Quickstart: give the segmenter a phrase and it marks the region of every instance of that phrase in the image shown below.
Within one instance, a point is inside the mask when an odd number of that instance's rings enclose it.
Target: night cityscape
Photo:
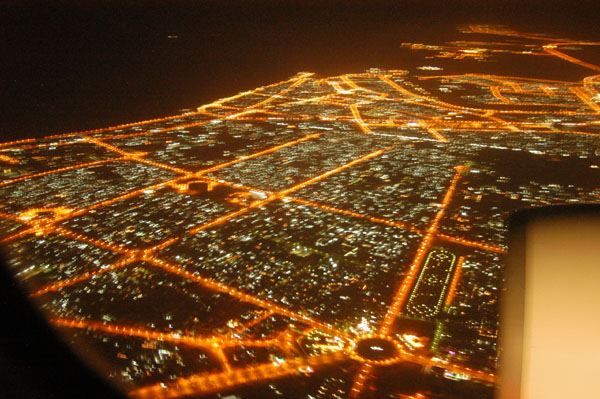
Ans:
[[[600,202],[600,66],[596,42],[516,31],[505,25],[460,25],[461,41],[398,44],[420,60],[417,67],[378,68],[335,76],[321,76],[308,71],[171,116],[93,130],[0,143],[0,240],[8,266],[52,324],[101,374],[132,398],[236,398],[375,399],[492,398],[497,383],[499,298],[507,243],[506,218],[515,210],[546,205]],[[535,64],[541,71],[565,68],[564,80],[511,73],[520,64]],[[567,74],[572,68],[587,77],[573,79]]]

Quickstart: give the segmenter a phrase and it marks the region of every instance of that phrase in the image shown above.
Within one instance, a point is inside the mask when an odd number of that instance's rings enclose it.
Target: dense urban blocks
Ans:
[[[466,40],[442,44],[403,43],[423,65],[411,69],[371,70],[323,78],[304,71],[284,81],[251,90],[172,116],[91,131],[0,144],[0,237],[10,269],[51,321],[87,358],[104,365],[104,375],[134,398],[225,397],[248,399],[417,397],[492,398],[498,354],[498,296],[506,251],[505,218],[512,210],[538,205],[600,201],[600,66],[577,59],[577,48],[596,49],[598,43],[573,40],[521,33],[502,27],[473,25],[462,28]],[[586,78],[565,76],[558,80],[500,73],[523,61],[534,62],[539,72],[549,65],[570,65],[590,73]]]

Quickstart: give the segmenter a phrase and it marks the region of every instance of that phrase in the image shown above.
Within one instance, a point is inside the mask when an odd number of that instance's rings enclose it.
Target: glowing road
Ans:
[[[501,219],[514,209],[545,204],[600,201],[599,175],[600,121],[599,66],[569,53],[600,44],[514,31],[504,27],[470,25],[461,31],[480,39],[439,45],[403,44],[408,51],[427,54],[419,71],[369,69],[365,72],[322,78],[303,72],[290,79],[228,97],[178,115],[106,128],[0,144],[0,164],[5,169],[0,182],[0,243],[6,248],[11,268],[59,331],[130,348],[171,345],[123,366],[122,374],[110,376],[134,398],[166,398],[223,393],[240,394],[242,388],[268,385],[275,393],[278,381],[323,380],[317,397],[373,398],[386,387],[378,380],[385,370],[411,364],[434,380],[438,369],[453,373],[491,390],[495,380],[498,281],[507,249]],[[565,63],[586,73],[584,79],[562,80],[472,72],[444,74],[444,66],[468,60],[485,61],[515,57]],[[131,311],[154,291],[167,290],[209,310],[184,309]],[[206,369],[187,372],[181,359],[168,366],[163,357],[191,350],[205,351]],[[463,331],[479,331],[477,348],[461,338]],[[143,366],[141,359],[160,359],[161,367]],[[341,366],[342,377],[326,374]],[[121,353],[115,363],[130,358]],[[482,40],[501,36],[505,41]]]

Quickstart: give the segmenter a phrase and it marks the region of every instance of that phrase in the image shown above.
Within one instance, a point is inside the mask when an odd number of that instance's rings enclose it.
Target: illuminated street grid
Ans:
[[[576,57],[578,48],[600,44],[519,33],[504,27],[472,26],[462,28],[467,40],[438,45],[406,43],[401,46],[423,56],[423,65],[411,71],[372,69],[364,73],[325,78],[302,72],[291,79],[229,97],[176,116],[91,131],[0,144],[0,233],[10,267],[69,341],[84,342],[88,352],[103,359],[107,377],[135,398],[213,397],[219,392],[228,397],[361,398],[491,397],[497,361],[498,295],[506,250],[505,219],[511,210],[540,205],[600,201],[600,66]],[[515,64],[524,59],[537,61],[540,69],[560,64],[588,77],[566,81],[482,74],[487,65]],[[467,61],[479,70],[445,73]]]

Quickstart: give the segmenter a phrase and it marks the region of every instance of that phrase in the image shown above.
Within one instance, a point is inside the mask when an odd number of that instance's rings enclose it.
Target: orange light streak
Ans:
[[[596,103],[592,101],[591,97],[586,91],[581,88],[575,87],[570,87],[569,89],[580,99],[588,106],[595,111],[595,112],[600,113],[600,104]]]
[[[312,178],[304,182],[297,184],[290,188],[281,191],[275,194],[278,198],[281,198],[292,192],[296,191],[307,186],[316,182],[324,179],[332,175],[354,166],[358,164],[368,160],[379,156],[383,154],[391,149],[391,147],[375,151],[354,160],[334,169]]]
[[[444,197],[437,213],[433,221],[429,227],[419,246],[415,257],[409,268],[409,270],[396,293],[392,303],[387,312],[379,331],[379,335],[387,335],[397,315],[405,301],[408,294],[417,276],[420,272],[423,260],[432,242],[437,231],[437,227],[447,207],[450,202],[461,174],[466,169],[463,165],[455,168],[456,172]]]
[[[585,68],[600,72],[600,66],[595,65],[578,59],[574,57],[567,55],[556,48],[560,45],[575,44],[580,44],[584,45],[589,44],[596,44],[598,43],[576,42],[570,43],[558,43],[548,44],[543,46],[543,50],[550,54],[560,58],[568,62],[576,64]]]
[[[388,95],[374,90],[365,88],[357,84],[351,79],[352,75],[341,75],[341,80],[347,84],[353,89],[363,91],[374,94],[382,98],[388,97],[386,96]]]
[[[445,302],[445,306],[449,306],[452,302],[459,279],[463,264],[466,258],[464,256],[460,256],[455,267],[453,278],[451,282],[447,296]]]
[[[508,29],[499,29],[492,26],[472,24],[468,26],[471,32],[467,31],[463,31],[466,33],[477,33],[497,35],[504,36],[510,36],[528,39],[547,41],[551,41],[562,40],[560,39],[556,39],[537,34],[524,33],[515,31]]]
[[[33,138],[29,138],[31,139],[25,139],[12,141],[8,142],[0,143],[0,148],[3,147],[11,146],[29,143],[37,141],[37,139]]]
[[[467,113],[473,113],[479,116],[487,117],[489,110],[466,107],[459,106],[442,101],[436,98],[420,95],[409,91],[398,84],[386,76],[380,75],[379,78],[386,83],[398,91],[400,94],[427,101],[418,104],[421,106],[425,106],[440,109],[456,111]],[[483,110],[488,112],[482,114]],[[400,101],[405,101],[404,99],[400,99]],[[426,78],[434,78],[432,76]],[[388,99],[393,101],[395,99]]]
[[[184,129],[192,127],[199,127],[207,124],[213,121],[218,118],[211,119],[197,122],[195,122],[182,124],[159,129],[155,129],[147,131],[136,132],[132,133],[127,133],[111,135],[109,139],[116,139],[136,137],[143,136],[148,136],[161,133],[169,132],[173,132]]]
[[[287,88],[271,96],[264,100],[257,103],[244,108],[241,112],[234,113],[227,116],[226,119],[237,119],[238,117],[258,112],[261,112],[259,108],[261,106],[282,97],[285,93],[291,90],[306,81],[305,77],[300,77],[292,84]]]
[[[219,348],[244,345],[248,346],[267,347],[279,344],[279,340],[256,340],[234,339],[225,338],[220,336],[200,337],[184,335],[178,332],[162,332],[145,328],[140,326],[127,325],[115,323],[111,324],[103,322],[65,318],[53,318],[49,321],[56,326],[63,327],[85,329],[100,331],[111,334],[142,338],[149,340],[154,340],[187,345],[187,346],[209,348],[215,352],[221,352]],[[227,361],[223,354],[225,364]]]
[[[568,81],[546,79],[511,76],[502,76],[489,74],[468,73],[460,75],[440,75],[419,77],[419,80],[440,79],[449,79],[471,84],[489,87],[491,84],[475,80],[467,79],[467,77],[472,77],[484,80],[489,80],[498,84],[504,85],[519,84],[515,82],[511,82],[512,80],[523,81],[526,83],[548,83],[557,84],[563,86],[569,86],[574,84],[574,82]]]
[[[520,129],[513,125],[513,124],[506,121],[496,116],[488,115],[486,117],[491,120],[495,121],[505,127],[514,132],[520,132]]]
[[[506,104],[514,104],[514,102],[503,96],[498,86],[490,86],[490,90],[493,96],[495,97],[501,101]]]
[[[286,106],[297,105],[309,103],[313,102],[320,103],[329,103],[334,101],[330,100],[336,95],[333,94],[329,94],[327,95],[305,98],[297,100],[291,101],[285,103]],[[336,103],[336,105],[345,105],[342,103]],[[286,114],[282,114],[280,115],[284,115]]]
[[[85,273],[73,278],[48,285],[45,287],[29,295],[32,297],[40,296],[49,292],[57,291],[65,287],[70,286],[75,284],[89,279],[94,276],[100,275],[113,270],[117,269],[122,268],[135,261],[135,258],[128,258],[107,267],[101,268],[93,272]]]
[[[217,357],[221,363],[223,367],[225,372],[230,372],[231,370],[231,366],[229,363],[229,361],[225,355],[225,354],[220,345],[220,343],[216,342],[215,343],[212,347],[211,350]],[[236,344],[247,345],[240,342],[235,344],[238,345]],[[267,342],[265,341],[256,341],[259,342]]]
[[[451,200],[462,172],[467,169],[463,166],[455,167],[456,172],[444,197],[440,206],[440,208],[435,217],[433,222],[428,229],[427,232],[432,234],[436,233],[438,224],[442,217],[447,207]]]
[[[217,106],[225,102],[246,96],[250,94],[260,94],[255,92],[291,81],[295,81],[301,78],[295,77],[288,80],[261,87],[229,97],[221,99],[209,104],[199,107],[196,111],[183,113],[165,117],[152,119],[130,123],[122,124],[105,128],[72,132],[44,137],[48,139],[59,138],[81,135],[87,135],[91,134],[117,130],[131,127],[149,124],[163,122],[179,118],[187,118],[192,116],[205,114],[210,115],[207,111],[206,113],[205,108]],[[130,135],[113,136],[110,138],[125,137],[175,130],[188,127],[198,126],[210,122],[210,120],[171,127],[154,132],[137,132]],[[0,147],[32,142],[36,141],[36,139],[27,139],[8,142],[0,143]],[[306,74],[307,77],[313,74]]]
[[[133,190],[109,199],[101,201],[79,209],[71,215],[79,215],[84,213],[90,210],[99,208],[124,200],[132,198],[141,194],[145,192],[152,191],[168,186],[175,183],[180,180],[186,177],[179,176],[173,179],[161,182],[148,186],[138,189]]]
[[[430,246],[433,239],[433,234],[427,232],[421,242],[414,259],[409,268],[409,270],[396,293],[393,301],[387,312],[379,332],[380,335],[387,335],[396,317],[405,301],[412,286],[416,278],[420,271],[423,260]]]
[[[352,81],[348,75],[343,75],[342,77],[341,75],[341,80],[353,89],[356,90],[367,90],[359,86],[353,81]]]
[[[444,136],[441,134],[440,134],[438,130],[432,127],[426,126],[425,129],[435,138],[439,141],[442,142],[448,142],[448,139]]]
[[[307,80],[306,78],[302,77],[298,79],[288,87],[283,90],[282,90],[266,99],[258,103],[254,104],[247,108],[257,108],[261,106],[277,99],[284,95],[286,93],[298,86],[306,82]]]
[[[350,108],[352,112],[355,121],[363,132],[363,133],[368,134],[372,133],[371,132],[370,128],[368,126],[364,121],[360,115],[359,111],[356,105],[351,105]]]
[[[97,166],[106,163],[116,161],[122,161],[126,159],[122,157],[120,158],[114,158],[79,164],[61,168],[55,169],[48,171],[36,173],[5,181],[0,183],[0,187],[18,182],[27,180],[48,175],[62,172],[75,169],[85,168],[89,168]]]
[[[415,98],[418,98],[426,100],[431,100],[431,98],[429,97],[424,96],[411,92],[398,84],[391,79],[387,76],[381,75],[383,76],[379,76],[380,80],[381,80],[393,88],[401,94],[407,96]],[[451,107],[456,108],[456,105]]]
[[[45,234],[54,233],[96,246],[105,249],[119,253],[126,254],[131,254],[132,252],[122,247],[99,240],[88,237],[82,234],[76,233],[62,227],[54,225],[58,222],[73,217],[76,212],[68,212],[63,210],[63,212],[60,212],[56,215],[65,215],[63,216],[56,216],[52,219],[46,220],[47,219],[35,220],[37,219],[20,218],[19,221],[23,222],[32,227],[31,228],[24,230],[3,239],[0,243],[5,243],[28,234],[44,235]],[[32,209],[21,214],[21,215],[26,214],[31,211],[39,211],[36,209]],[[79,210],[77,214],[82,213]]]
[[[219,225],[229,220],[242,215],[248,212],[254,208],[262,206],[277,199],[273,197],[270,197],[264,200],[258,201],[253,203],[249,206],[222,216],[202,225],[196,227],[189,230],[189,234],[193,235],[199,232]]]
[[[5,244],[9,242],[17,239],[26,235],[33,234],[35,234],[38,230],[37,231],[35,227],[32,227],[27,229],[19,231],[8,236],[0,240],[0,243]]]
[[[520,94],[530,94],[525,92],[524,92],[520,85],[518,83],[514,82],[508,82],[508,85],[512,88],[515,93]]]
[[[435,358],[431,358],[406,352],[404,352],[403,355],[405,361],[426,366],[430,366],[439,367],[454,372],[467,375],[473,379],[476,380],[492,383],[496,383],[496,378],[494,374],[486,371],[479,370],[475,370],[471,368],[440,361]]]
[[[0,218],[1,218],[18,222],[23,223],[24,223],[24,220],[23,220],[18,217],[14,215],[9,214],[2,212],[0,212]]]
[[[177,242],[182,238],[178,237],[172,237],[174,238],[167,239],[155,245],[143,250],[143,256],[147,256],[154,252],[165,248]]]
[[[314,75],[309,73],[301,76],[296,76],[290,79],[283,81],[264,86],[228,97],[220,99],[209,104],[207,104],[197,108],[197,111],[201,112],[210,107],[223,106],[224,103],[238,99],[251,94],[258,94],[259,91],[262,90],[280,85],[290,82],[294,82],[300,79],[304,79]]]
[[[559,94],[557,93],[556,93],[554,89],[547,85],[541,85],[541,87],[544,93],[549,96],[556,96]]]
[[[165,169],[181,174],[186,174],[190,173],[189,171],[174,167],[166,164],[160,163],[145,159],[142,154],[138,153],[133,153],[124,151],[117,147],[94,138],[89,137],[85,139],[87,141],[122,155],[124,158],[153,166],[160,168]]]
[[[213,374],[199,374],[188,377],[180,378],[172,382],[155,384],[130,391],[129,396],[138,399],[165,399],[193,395],[206,394],[232,388],[236,386],[275,379],[290,375],[297,375],[308,366],[313,367],[318,367],[342,361],[344,357],[337,353],[303,358],[299,358],[276,364],[271,363]]]
[[[90,210],[109,205],[113,203],[134,197],[150,190],[155,190],[162,187],[170,185],[176,185],[178,180],[197,175],[201,175],[239,162],[279,150],[307,140],[320,137],[320,134],[311,134],[299,139],[247,156],[194,173],[188,172],[184,176],[139,189],[131,191],[122,195],[81,208],[68,215],[56,218],[55,222],[63,221],[80,215]],[[132,154],[122,151],[115,147],[95,139],[88,139],[98,145],[104,145],[112,147],[110,149],[126,155],[123,157],[100,161],[100,163],[115,161],[129,160]],[[29,229],[29,230],[22,231],[5,238],[1,242],[7,242],[31,233],[41,231]],[[52,171],[44,172],[38,174],[26,176],[19,179],[24,179],[62,171],[67,168],[63,168]],[[79,164],[70,168],[84,167],[89,164]],[[235,188],[246,188],[236,183]],[[204,177],[204,178],[213,181],[217,180]],[[185,172],[182,169],[177,172]],[[142,162],[146,160],[137,159]],[[47,226],[52,226],[49,222]],[[119,252],[123,251],[122,247]],[[236,215],[231,217],[240,216]]]
[[[341,82],[328,80],[327,83],[334,89],[337,94],[350,94],[352,89],[349,90],[342,87],[340,83]]]
[[[513,109],[511,110],[497,110],[496,113],[502,114],[529,115],[527,114],[536,115],[548,114],[548,111],[536,111],[526,110],[528,111],[522,110]],[[596,113],[592,112],[588,112],[572,111],[562,110],[564,111],[554,111],[553,114],[560,115],[571,115],[582,116],[589,115],[596,116]],[[593,124],[598,123],[595,121],[591,121],[586,124]],[[516,122],[521,124],[528,123],[526,122]]]
[[[120,246],[113,244],[111,244],[101,240],[91,238],[82,234],[77,233],[69,230],[63,227],[57,226],[48,227],[49,232],[60,234],[60,235],[93,245],[97,247],[118,253],[125,254],[130,254],[133,252]]]
[[[13,149],[23,150],[38,149],[45,147],[52,147],[69,146],[78,144],[84,142],[83,137],[75,137],[70,141],[48,142],[42,143],[38,143],[26,146],[19,146]]]
[[[211,177],[204,175],[197,178],[201,181],[205,181],[208,184],[222,185],[226,186],[240,190],[243,190],[248,192],[253,191],[258,191],[263,192],[267,195],[272,195],[273,193],[269,191],[253,187],[246,186],[238,183],[226,181],[219,178]]]
[[[157,123],[163,122],[179,118],[184,118],[205,113],[203,112],[189,112],[165,117],[152,119],[130,123],[122,124],[110,127],[90,130],[81,131],[49,136],[45,137],[47,139],[51,139],[68,137],[80,135],[87,135],[122,129],[130,127],[139,126],[148,124]],[[117,136],[111,136],[112,139]],[[204,121],[205,124],[208,121]]]
[[[245,293],[233,287],[198,275],[190,272],[180,267],[155,258],[149,258],[145,260],[168,272],[195,282],[214,291],[225,293],[244,302],[250,303],[278,314],[294,319],[299,320],[319,330],[332,334],[341,338],[346,338],[348,335],[336,329],[332,326],[315,320],[309,317],[288,309],[269,301],[261,299],[254,295]]]
[[[600,85],[600,75],[592,75],[594,76],[589,76],[584,78],[583,81],[583,85],[585,90],[589,93],[590,97],[592,97],[600,95],[600,91],[598,90],[597,85]]]
[[[313,139],[319,138],[322,135],[320,133],[307,135],[301,138],[272,147],[262,151],[245,156],[241,156],[237,159],[214,166],[194,173],[193,176],[200,176],[226,167],[258,157],[272,153],[281,149],[285,148]]]
[[[231,219],[242,215],[253,209],[261,207],[277,199],[280,199],[284,197],[288,194],[303,188],[311,184],[324,179],[327,177],[370,159],[383,154],[386,150],[378,150],[359,158],[339,167],[312,178],[304,182],[295,185],[289,188],[273,194],[263,200],[259,200],[255,201],[247,207],[230,213],[220,217],[210,222],[194,228],[190,229],[189,234],[194,234],[221,224]]]
[[[274,312],[270,310],[268,310],[264,312],[261,316],[254,319],[245,324],[241,324],[232,334],[238,334],[248,330],[249,329],[265,320],[270,317],[274,314]]]
[[[479,242],[467,240],[459,237],[455,237],[444,234],[438,232],[435,236],[443,240],[459,244],[465,246],[477,248],[501,254],[507,254],[507,250],[500,246],[490,244],[483,242]]]
[[[372,365],[368,363],[363,363],[360,368],[357,374],[352,387],[350,391],[349,397],[354,399],[359,397],[360,394],[364,388],[364,385],[367,380],[368,375],[372,370]]]
[[[13,165],[19,164],[20,162],[19,160],[11,157],[7,155],[0,154],[0,162],[4,162]]]
[[[131,158],[135,157],[136,154],[122,150],[119,148],[113,145],[104,142],[96,138],[90,137],[86,137],[84,140],[87,142],[103,147],[110,151],[115,152],[127,158]]]
[[[33,225],[40,223],[38,220],[31,220],[37,218],[40,213],[48,212],[52,212],[53,214],[52,218],[56,218],[62,215],[67,215],[71,213],[72,209],[64,207],[55,207],[53,208],[31,208],[21,212],[17,218],[18,220],[26,222],[31,221]],[[42,220],[45,222],[49,217],[46,217]]]
[[[353,217],[368,220],[375,223],[379,223],[394,227],[400,228],[406,230],[419,233],[423,232],[412,225],[405,223],[393,221],[386,219],[374,217],[367,215],[322,204],[316,202],[288,196],[286,199],[297,203],[314,207],[330,212],[342,214]]]

